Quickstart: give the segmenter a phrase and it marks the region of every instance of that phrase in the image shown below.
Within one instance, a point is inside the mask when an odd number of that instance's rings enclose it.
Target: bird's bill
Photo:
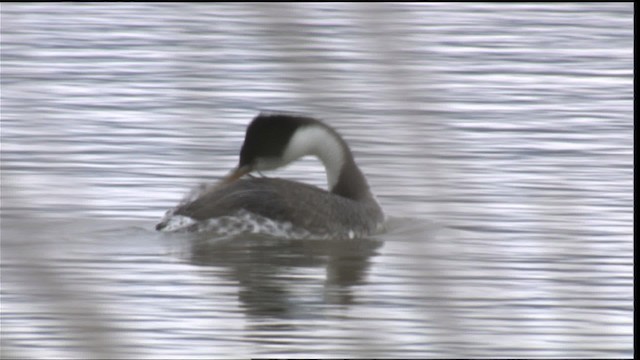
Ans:
[[[252,170],[250,166],[244,165],[246,166],[239,166],[231,170],[230,173],[221,180],[220,185],[223,185],[228,184],[234,182],[239,179],[243,176],[251,172],[251,170]]]

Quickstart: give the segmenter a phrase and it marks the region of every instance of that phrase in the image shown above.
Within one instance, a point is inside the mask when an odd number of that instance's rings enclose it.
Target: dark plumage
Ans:
[[[314,186],[278,178],[248,178],[210,189],[199,195],[197,199],[177,207],[172,214],[185,216],[200,221],[232,214],[243,210],[278,221],[289,222],[293,225],[314,234],[334,234],[338,236],[348,236],[351,230],[352,236],[362,236],[375,233],[383,219],[383,214],[375,200],[356,201],[333,194]]]

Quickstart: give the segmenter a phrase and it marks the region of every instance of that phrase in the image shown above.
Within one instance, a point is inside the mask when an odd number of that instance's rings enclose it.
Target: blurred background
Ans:
[[[270,3],[266,4],[42,3],[2,3],[1,10],[1,330],[2,358],[88,358],[335,357],[633,357],[633,3],[502,4]],[[159,234],[152,230],[159,218],[196,184],[215,181],[236,164],[246,125],[259,111],[295,111],[318,117],[335,127],[346,138],[390,220],[387,234],[351,244],[264,240],[220,245],[197,236]],[[323,167],[311,157],[272,174],[326,187]]]

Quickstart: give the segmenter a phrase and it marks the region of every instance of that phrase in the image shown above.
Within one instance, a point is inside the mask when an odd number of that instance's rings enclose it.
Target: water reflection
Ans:
[[[298,312],[293,289],[301,282],[310,281],[304,270],[325,268],[324,281],[314,276],[311,280],[323,284],[317,298],[322,299],[305,305],[310,306],[322,306],[322,304],[336,304],[349,305],[355,301],[351,287],[365,282],[371,263],[371,258],[377,255],[384,242],[378,239],[362,239],[321,241],[315,240],[286,240],[259,236],[249,237],[213,241],[204,237],[197,238],[190,242],[189,260],[191,264],[199,266],[224,267],[226,277],[239,284],[239,299],[242,303],[247,314],[251,316],[264,316],[287,317],[293,312]]]

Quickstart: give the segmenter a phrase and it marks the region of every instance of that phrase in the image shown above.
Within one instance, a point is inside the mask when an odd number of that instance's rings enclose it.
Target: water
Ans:
[[[64,358],[357,357],[633,357],[633,4],[195,4],[2,4],[2,113],[2,232],[1,341],[3,357]],[[321,117],[343,133],[390,219],[388,232],[376,238],[345,242],[244,238],[229,242],[193,235],[161,234],[152,229],[163,213],[198,183],[215,181],[236,164],[245,126],[261,110],[299,111]],[[274,174],[324,187],[326,179],[318,160],[306,159]]]

